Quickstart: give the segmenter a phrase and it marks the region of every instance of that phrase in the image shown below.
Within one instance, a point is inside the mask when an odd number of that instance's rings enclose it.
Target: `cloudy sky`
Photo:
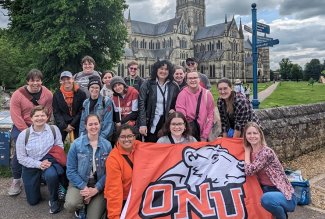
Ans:
[[[268,24],[271,28],[270,38],[279,39],[280,43],[270,49],[271,69],[277,69],[282,58],[288,58],[294,63],[300,64],[302,67],[313,58],[320,59],[321,63],[325,58],[325,15],[324,11],[325,5],[325,0],[255,0],[257,7],[257,15],[258,21]],[[251,4],[255,1],[241,0],[206,0],[206,21],[207,25],[211,25],[223,22],[227,13],[229,21],[234,14],[238,25],[241,17],[242,23],[251,26]],[[131,11],[131,19],[148,22],[157,23],[174,17],[176,8],[176,0],[125,0]],[[6,26],[7,19],[0,12],[0,27]],[[127,16],[127,10],[124,15]]]

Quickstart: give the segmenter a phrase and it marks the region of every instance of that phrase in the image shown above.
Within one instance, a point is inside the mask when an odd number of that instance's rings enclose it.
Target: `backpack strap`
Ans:
[[[26,129],[25,138],[25,146],[27,144],[29,139],[30,133],[30,128],[28,128]],[[50,125],[50,128],[54,138],[54,142],[56,139],[56,133],[55,129],[53,125]]]
[[[195,117],[194,120],[197,120],[199,116],[199,112],[201,101],[202,93],[202,89],[199,95],[198,100],[198,101],[196,109]]]
[[[168,134],[168,138],[169,138],[171,144],[175,144],[175,142],[171,135],[172,134]]]
[[[130,165],[131,169],[133,169],[133,164],[129,157],[125,154],[122,155],[129,165]]]

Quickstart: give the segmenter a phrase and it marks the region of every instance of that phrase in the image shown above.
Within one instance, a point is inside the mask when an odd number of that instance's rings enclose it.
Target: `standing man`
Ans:
[[[211,85],[209,80],[207,76],[203,73],[200,73],[197,68],[198,68],[198,61],[194,58],[187,58],[186,61],[186,67],[189,73],[190,72],[198,72],[200,79],[200,85],[206,89],[210,90],[211,89]]]
[[[97,77],[101,78],[101,73],[95,70],[94,71],[95,67],[96,64],[94,59],[90,56],[86,56],[82,58],[81,63],[82,67],[82,71],[74,75],[74,81],[79,85],[81,90],[85,92],[87,96],[88,99],[90,95],[88,88],[89,78],[93,76],[97,76]]]
[[[52,92],[42,85],[43,75],[41,71],[36,69],[32,69],[27,75],[26,79],[27,85],[21,87],[14,92],[11,98],[10,103],[10,112],[11,118],[14,124],[11,133],[11,139],[14,145],[14,149],[17,146],[15,146],[18,135],[32,124],[31,116],[30,116],[32,109],[36,106],[41,105],[48,109],[50,116],[52,112]],[[11,163],[12,167],[13,181],[10,188],[9,187],[8,194],[11,196],[17,195],[21,193],[22,182],[21,178],[22,174],[22,167],[20,163],[18,163],[16,151],[15,152]]]
[[[128,76],[124,78],[124,80],[128,86],[131,86],[135,88],[139,93],[141,85],[144,81],[144,79],[137,75],[138,67],[138,63],[135,61],[131,61],[130,63],[129,61],[127,68],[128,66]]]
[[[187,120],[190,124],[192,131],[192,136],[196,138],[198,142],[199,141],[207,141],[209,134],[211,131],[214,120],[214,102],[213,97],[210,91],[200,86],[200,80],[198,72],[188,72],[187,75],[187,87],[184,87],[177,97],[176,106],[176,111],[184,114]]]
[[[83,103],[86,98],[86,94],[80,89],[78,84],[75,83],[71,72],[67,71],[63,71],[60,76],[60,81],[61,87],[54,93],[53,100],[53,113],[55,120],[55,122],[59,129],[61,133],[62,137],[62,141],[64,142],[69,132],[70,134],[70,140],[72,141],[79,136],[79,128],[81,115],[83,107]],[[71,138],[72,131],[74,138]]]

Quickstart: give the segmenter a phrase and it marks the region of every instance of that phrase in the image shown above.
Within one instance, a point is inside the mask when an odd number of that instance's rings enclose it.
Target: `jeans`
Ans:
[[[274,187],[266,186],[262,186],[262,189],[264,193],[261,199],[261,203],[264,209],[265,209],[278,219],[286,219],[287,212],[292,212],[294,211],[297,204],[296,198],[293,193],[292,196],[291,200],[287,200],[283,194],[283,193]]]
[[[52,166],[43,171],[39,169],[35,168],[28,168],[23,166],[22,171],[22,177],[24,185],[27,201],[30,205],[34,205],[38,204],[41,200],[40,185],[41,187],[41,177],[43,173],[50,195],[50,201],[57,201],[58,199],[59,176],[57,168],[52,165]]]
[[[17,157],[16,150],[14,150],[14,155],[11,161],[11,168],[14,180],[15,179],[20,179],[22,174],[22,166],[18,161]],[[11,131],[11,141],[13,141],[13,146],[16,147],[16,141],[21,131],[16,128],[14,125]]]

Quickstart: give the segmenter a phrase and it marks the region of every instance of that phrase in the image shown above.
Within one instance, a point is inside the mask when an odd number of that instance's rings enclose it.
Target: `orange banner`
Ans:
[[[262,191],[255,176],[249,177],[245,176],[244,169],[244,152],[242,139],[238,139],[220,138],[214,142],[200,142],[180,145],[144,143],[135,151],[132,186],[128,200],[124,208],[121,218],[131,219],[140,218],[162,218],[179,219],[192,218],[241,219],[245,218],[260,219],[266,219],[271,218],[270,214],[264,210],[260,203]]]

